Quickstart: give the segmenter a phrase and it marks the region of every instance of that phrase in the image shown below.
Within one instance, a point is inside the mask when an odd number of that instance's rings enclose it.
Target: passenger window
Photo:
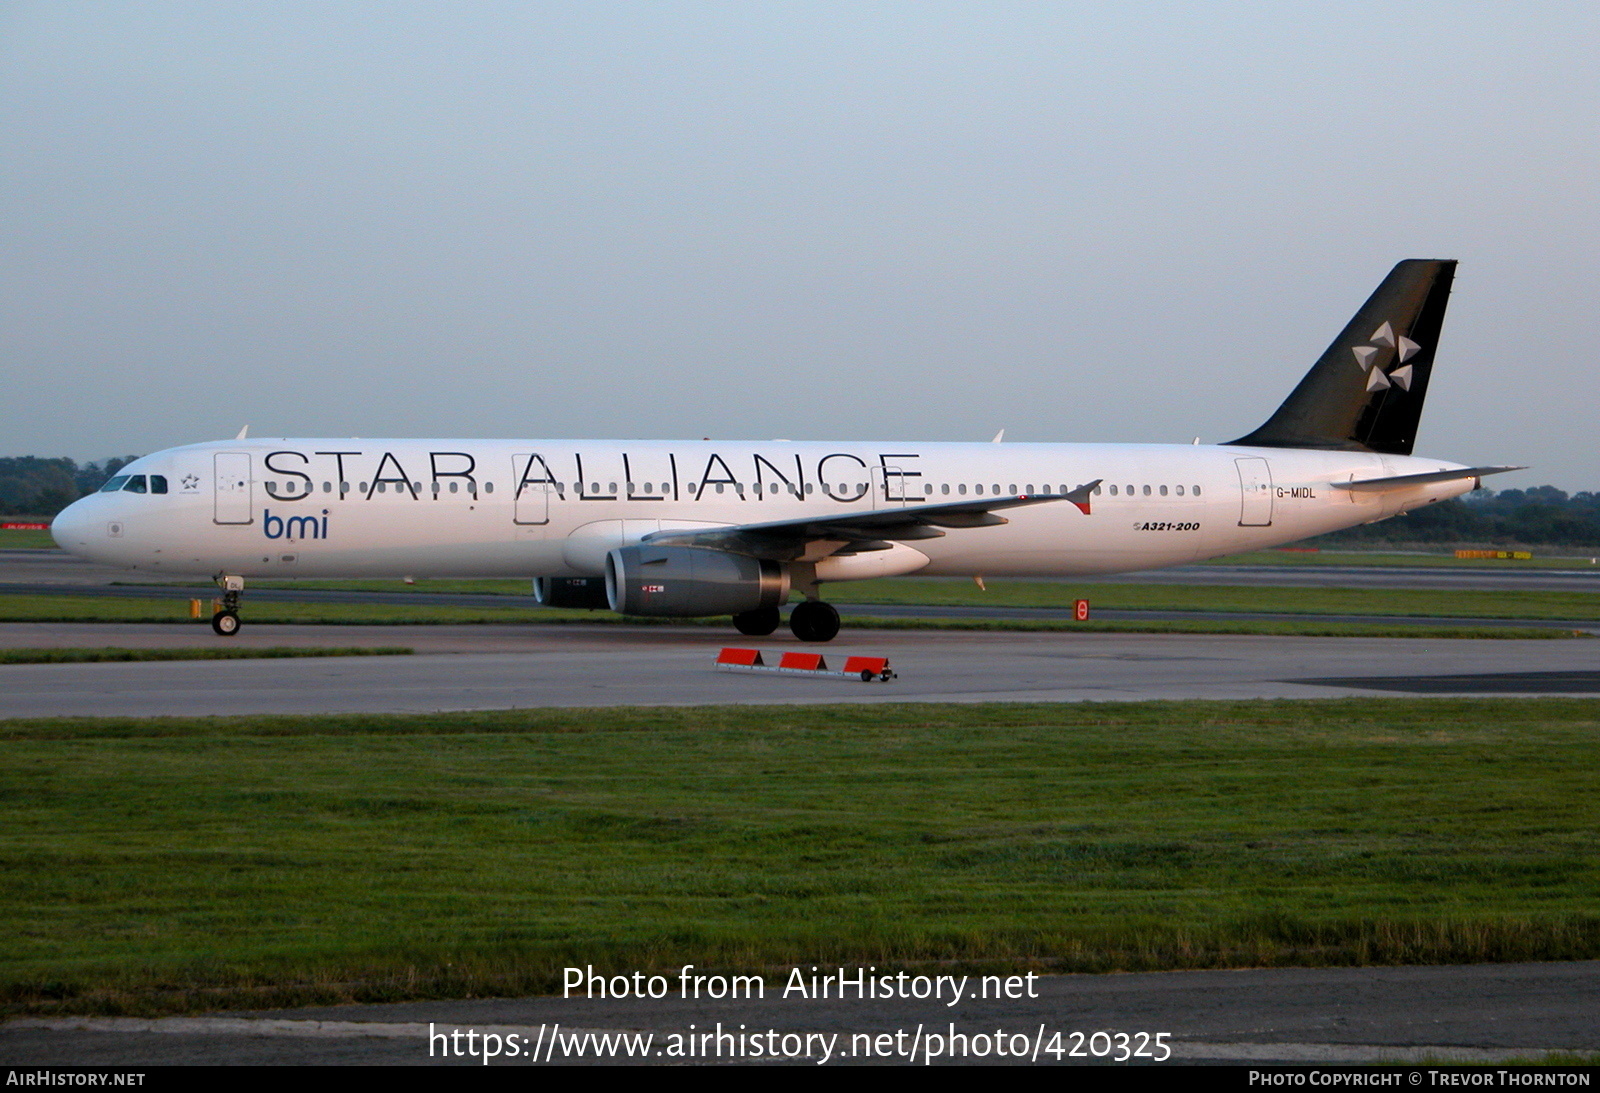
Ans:
[[[1194,496],[1200,496],[1201,490],[1199,485],[1194,485],[1192,488],[1192,492]]]
[[[1118,487],[1114,484],[1110,486],[1110,495],[1114,496],[1118,496]]]
[[[167,479],[163,476],[157,475],[150,475],[150,492],[153,494],[166,494],[168,491]]]
[[[993,484],[991,487],[992,493],[997,496],[1001,493],[1000,488],[998,484]]]
[[[1181,485],[1175,486],[1176,495],[1181,497],[1185,495],[1185,488]]]
[[[608,493],[615,494],[617,491],[617,485],[614,481],[608,484]]]
[[[330,493],[332,490],[332,483],[329,481],[323,481],[322,488],[324,493]]]
[[[966,484],[958,484],[958,493],[963,496],[967,494],[968,489]]]
[[[130,477],[124,487],[124,491],[142,494],[147,493],[147,484],[145,475],[136,475]]]
[[[977,484],[973,487],[976,494],[981,495],[984,493],[984,486],[981,484]]]
[[[940,485],[941,495],[950,495],[950,486],[947,482]]]
[[[268,492],[276,492],[277,488],[277,483],[274,481],[268,481],[264,483],[265,487]]]
[[[1165,485],[1161,485],[1159,488],[1160,495],[1164,497],[1168,495],[1168,487]]]
[[[1016,495],[1018,491],[1015,484],[1009,484],[1007,488],[1007,493],[1011,495]],[[996,492],[999,492],[997,488]]]
[[[449,484],[449,492],[454,493],[459,492],[459,483],[455,481],[451,481]]]
[[[1147,497],[1151,495],[1151,487],[1148,485],[1144,485],[1142,488],[1143,495]]]
[[[1030,494],[1034,493],[1034,488],[1032,484],[1026,484],[1026,492]]]
[[[933,486],[930,482],[924,486],[925,496],[931,496],[933,492]]]
[[[387,482],[381,481],[376,484],[376,491],[381,494],[386,492]]]
[[[492,482],[485,482],[483,488],[485,493],[492,493],[494,488]]]

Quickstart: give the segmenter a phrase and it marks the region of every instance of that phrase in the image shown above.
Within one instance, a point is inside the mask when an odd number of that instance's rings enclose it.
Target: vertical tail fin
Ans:
[[[1228,443],[1247,446],[1358,450],[1400,455],[1411,454],[1455,270],[1455,260],[1412,260],[1400,261],[1270,419],[1253,433]]]

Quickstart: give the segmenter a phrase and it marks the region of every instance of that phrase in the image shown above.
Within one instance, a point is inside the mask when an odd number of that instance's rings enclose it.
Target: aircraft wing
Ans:
[[[1518,466],[1483,466],[1361,480],[1330,483],[1335,488],[1358,492],[1378,492],[1440,482],[1487,476],[1527,468]]]
[[[691,546],[721,550],[779,561],[814,561],[824,557],[891,549],[893,542],[931,539],[945,536],[945,530],[997,526],[1010,522],[998,510],[1068,500],[1087,515],[1090,511],[1090,497],[1101,482],[1098,478],[1065,494],[1027,494],[935,504],[913,505],[830,516],[818,515],[795,519],[707,529],[664,530],[646,535],[642,541],[654,545]]]

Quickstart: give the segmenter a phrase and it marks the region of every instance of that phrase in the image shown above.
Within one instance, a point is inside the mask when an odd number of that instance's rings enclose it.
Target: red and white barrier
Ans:
[[[842,669],[830,669],[821,653],[793,651],[783,652],[777,665],[767,665],[760,650],[729,647],[724,647],[714,663],[717,670],[739,672],[759,672],[820,677],[833,677],[886,682],[896,678],[897,674],[890,668],[887,658],[862,656],[847,656]]]

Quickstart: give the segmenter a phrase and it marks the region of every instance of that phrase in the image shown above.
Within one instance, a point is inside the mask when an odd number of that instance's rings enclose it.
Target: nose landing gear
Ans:
[[[211,622],[214,632],[220,636],[231,636],[236,635],[242,625],[238,613],[241,596],[244,586],[243,577],[220,575],[215,578],[217,584],[224,589],[220,609],[214,613]]]

